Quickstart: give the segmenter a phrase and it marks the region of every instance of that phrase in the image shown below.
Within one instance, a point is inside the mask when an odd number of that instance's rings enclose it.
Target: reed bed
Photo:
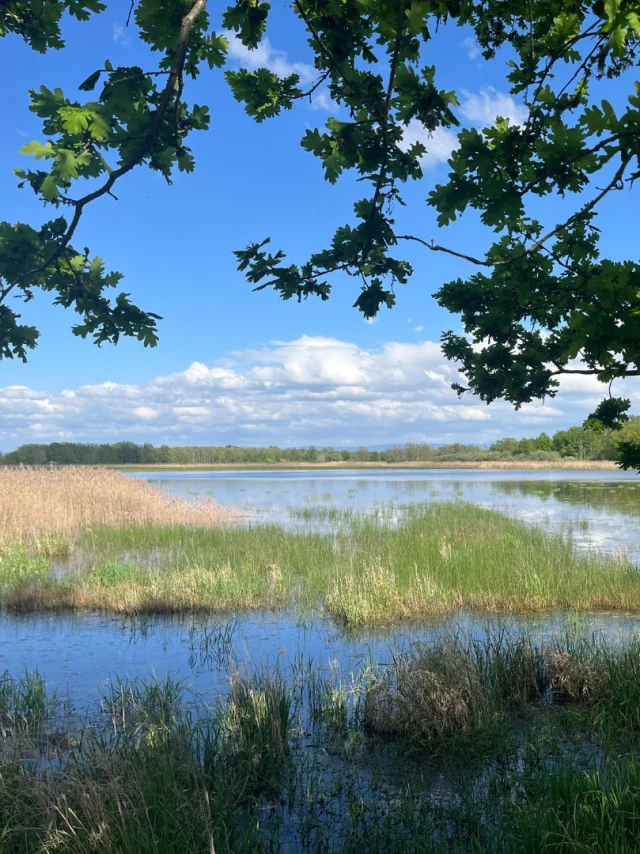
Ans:
[[[188,528],[217,526],[232,521],[238,515],[209,499],[193,501],[173,496],[149,484],[146,480],[130,478],[123,474],[105,469],[78,466],[58,468],[28,467],[0,467],[0,543],[27,543],[40,546],[43,552],[64,549],[64,541],[74,538],[80,530],[96,526],[182,525]]]

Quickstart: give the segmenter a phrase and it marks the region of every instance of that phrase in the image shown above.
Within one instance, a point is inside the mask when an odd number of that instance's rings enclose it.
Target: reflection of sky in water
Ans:
[[[252,614],[239,617],[229,648],[221,659],[200,645],[206,635],[201,618],[160,617],[137,622],[109,616],[83,613],[0,616],[0,674],[6,669],[15,676],[35,667],[47,678],[49,685],[64,697],[68,689],[79,715],[111,678],[176,674],[197,690],[211,696],[228,688],[229,671],[279,665],[286,674],[303,659],[327,671],[336,665],[344,677],[371,660],[382,663],[412,643],[457,628],[478,638],[486,634],[488,627],[505,626],[504,620],[483,615],[460,614],[444,621],[435,619],[347,636],[332,624],[319,618],[303,620],[293,615]],[[584,547],[628,550],[640,560],[640,481],[636,475],[619,472],[539,472],[434,470],[352,471],[267,471],[150,473],[141,475],[181,496],[210,496],[225,504],[247,507],[249,524],[270,521],[293,527],[304,525],[290,514],[296,508],[349,508],[366,512],[382,505],[462,499],[498,509],[530,522],[565,530],[571,524],[575,541]],[[511,617],[506,625],[526,628],[535,637],[547,637],[575,630],[589,637],[622,638],[640,630],[640,615],[581,614],[574,626],[564,614]]]
[[[204,496],[213,497],[222,503],[246,508],[249,522],[273,522],[290,527],[317,527],[327,523],[308,522],[292,517],[291,512],[302,507],[336,507],[367,511],[379,504],[462,500],[497,509],[531,523],[571,531],[577,546],[615,552],[621,549],[640,560],[640,480],[634,472],[600,471],[396,470],[354,470],[333,471],[224,471],[138,472],[131,476],[144,477],[176,494],[189,497]]]
[[[8,670],[15,677],[35,668],[46,677],[49,689],[64,700],[68,691],[81,717],[86,701],[95,701],[111,679],[175,675],[209,699],[229,689],[229,672],[251,673],[255,668],[279,666],[284,675],[291,675],[292,668],[304,661],[325,673],[340,674],[347,683],[351,674],[372,661],[383,664],[416,642],[427,642],[445,631],[460,631],[467,636],[482,638],[491,630],[518,631],[524,628],[534,639],[547,640],[572,632],[613,643],[640,630],[640,615],[581,614],[572,624],[566,614],[521,616],[505,619],[462,613],[444,621],[434,618],[413,625],[405,624],[369,631],[353,636],[346,635],[331,622],[317,617],[303,621],[291,614],[254,613],[238,619],[229,649],[221,656],[202,647],[203,626],[215,626],[216,621],[195,617],[156,617],[138,621],[94,614],[80,613],[53,615],[3,615],[0,621],[0,673]]]

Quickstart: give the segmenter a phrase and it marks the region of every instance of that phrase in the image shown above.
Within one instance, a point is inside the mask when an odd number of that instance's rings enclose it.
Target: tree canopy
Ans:
[[[343,173],[354,172],[364,189],[345,225],[338,228],[329,246],[293,263],[265,237],[236,252],[239,266],[255,289],[274,288],[283,298],[330,297],[332,278],[339,273],[355,278],[355,307],[368,319],[396,303],[396,285],[407,283],[414,271],[402,252],[409,243],[468,262],[470,275],[441,284],[435,295],[439,304],[462,318],[464,334],[448,331],[443,334],[443,352],[460,363],[466,382],[455,390],[474,393],[488,403],[501,397],[517,406],[557,394],[561,375],[596,376],[602,383],[640,374],[640,267],[634,259],[603,258],[600,245],[602,203],[615,192],[632,189],[640,173],[640,82],[634,79],[640,44],[640,1],[618,0],[293,0],[292,9],[304,25],[318,80],[305,92],[296,73],[280,78],[269,69],[224,71],[233,93],[257,122],[273,117],[324,85],[337,109],[324,128],[307,130],[301,145],[320,160],[326,180],[335,184]],[[170,180],[175,169],[190,172],[195,166],[188,135],[210,127],[209,107],[188,103],[188,82],[205,69],[224,68],[230,31],[249,49],[255,49],[266,32],[270,3],[239,0],[220,13],[204,0],[133,0],[132,11],[140,38],[161,57],[156,68],[100,66],[79,86],[91,99],[81,102],[45,86],[31,93],[31,110],[43,120],[43,138],[24,147],[35,159],[34,169],[16,171],[20,182],[58,214],[37,229],[18,223],[0,222],[0,356],[25,358],[40,334],[7,305],[9,294],[30,300],[38,288],[55,293],[55,302],[78,311],[83,318],[73,331],[101,343],[132,334],[151,347],[157,342],[157,316],[132,305],[126,292],[109,301],[104,293],[119,282],[120,274],[107,272],[101,259],[73,246],[84,211],[141,164]],[[461,126],[456,93],[441,88],[437,69],[424,59],[443,26],[469,27],[488,62],[507,64],[510,91],[527,109],[521,124],[502,118],[483,130]],[[443,228],[473,210],[486,228],[487,249],[481,256],[420,233],[398,233],[395,210],[403,203],[403,184],[423,179],[422,159],[436,130],[460,129],[447,180],[431,188],[426,202]],[[64,48],[59,22],[66,12],[83,20],[105,8],[98,0],[11,0],[0,5],[0,34],[19,35],[37,51]],[[587,422],[595,430],[618,428],[628,419],[629,401],[609,396]],[[622,458],[625,465],[640,465],[640,445],[631,441]],[[628,89],[624,104],[602,98],[613,84]],[[418,123],[421,141],[406,144],[408,123]],[[75,191],[81,178],[89,181],[90,190],[82,196]]]

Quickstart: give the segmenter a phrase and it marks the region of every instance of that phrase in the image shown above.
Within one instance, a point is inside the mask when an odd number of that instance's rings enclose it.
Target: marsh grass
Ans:
[[[498,633],[481,641],[465,635],[447,635],[393,659],[385,668],[365,667],[362,676],[317,667],[309,660],[287,675],[277,668],[243,676],[232,670],[229,693],[211,702],[189,692],[184,682],[170,675],[157,679],[115,680],[81,730],[60,740],[54,701],[38,673],[0,679],[0,712],[4,727],[0,740],[0,850],[5,854],[96,854],[249,852],[291,850],[323,852],[522,851],[635,852],[640,819],[640,770],[634,753],[616,755],[620,744],[639,733],[638,722],[614,711],[636,702],[640,639],[619,647],[567,638],[535,644],[527,636]],[[404,775],[375,784],[376,758],[384,755],[390,737],[421,758],[418,766],[406,765]],[[564,655],[562,674],[568,674],[568,661],[600,691],[559,693],[553,687],[557,674],[554,655]],[[427,782],[437,754],[460,771],[443,788]],[[520,739],[500,739],[500,730],[519,727]],[[585,747],[584,730],[598,747],[597,761]],[[293,724],[300,715],[311,732],[301,734]],[[363,742],[359,752],[348,749],[359,732]]]
[[[70,467],[61,468],[27,467],[0,467],[0,543],[21,543],[46,556],[64,556],[68,554],[79,531],[97,525],[109,526],[158,524],[208,527],[225,523],[237,518],[237,514],[220,506],[210,499],[191,501],[173,496],[149,484],[146,480],[130,478],[121,473],[98,468]]]
[[[237,680],[229,698],[210,707],[189,701],[184,684],[170,675],[161,680],[117,682],[102,699],[102,711],[89,727],[61,747],[58,739],[33,739],[33,728],[19,727],[3,731],[0,754],[0,849],[4,854],[114,852],[121,854],[173,852],[254,852],[260,850],[260,829],[253,806],[267,792],[276,792],[287,754],[291,716],[290,695],[275,673]],[[43,681],[35,674],[18,682],[6,677],[0,686],[0,698],[10,697],[11,713],[2,712],[7,722],[40,717],[47,696]]]
[[[463,608],[499,613],[572,609],[573,613],[591,609],[640,609],[640,574],[624,555],[609,556],[577,552],[569,539],[534,528],[496,512],[461,502],[408,506],[394,528],[369,517],[349,515],[349,525],[329,533],[287,531],[275,525],[248,527],[194,527],[179,525],[94,526],[79,538],[75,559],[83,561],[89,570],[62,574],[47,571],[21,547],[0,561],[0,594],[6,607],[27,610],[90,608],[126,613],[244,610],[293,607],[306,612],[322,606],[337,621],[351,627],[447,614]]]

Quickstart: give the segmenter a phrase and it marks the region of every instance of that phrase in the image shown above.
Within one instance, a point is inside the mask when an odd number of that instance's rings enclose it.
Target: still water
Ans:
[[[303,659],[323,669],[348,675],[370,661],[381,663],[416,641],[427,641],[444,630],[459,630],[477,637],[506,626],[507,632],[523,626],[535,636],[542,637],[570,631],[610,640],[640,631],[640,614],[586,614],[571,622],[566,614],[524,616],[505,624],[501,620],[461,613],[446,621],[434,620],[415,625],[392,626],[351,636],[320,616],[303,621],[293,614],[230,615],[219,622],[198,617],[128,620],[95,614],[0,615],[0,673],[6,670],[15,676],[36,668],[59,694],[71,693],[79,711],[116,678],[152,677],[175,673],[198,691],[211,695],[228,689],[230,671],[278,666],[286,673]],[[178,495],[212,497],[224,504],[243,507],[245,524],[276,523],[291,527],[327,525],[316,518],[299,519],[299,508],[335,507],[367,512],[383,505],[461,499],[497,509],[527,521],[570,533],[579,548],[624,551],[640,563],[640,479],[633,473],[591,471],[579,472],[409,470],[269,471],[134,473]],[[208,644],[207,637],[224,638]]]
[[[624,551],[640,562],[640,478],[635,472],[609,471],[515,471],[440,469],[351,470],[315,471],[290,470],[151,472],[136,472],[130,476],[146,478],[156,485],[186,497],[212,497],[221,503],[243,508],[246,524],[274,523],[293,528],[326,527],[325,521],[312,518],[307,521],[298,517],[300,508],[332,507],[367,512],[383,505],[419,502],[465,500],[484,507],[494,508],[530,523],[556,530],[570,531],[576,545],[581,548],[612,552]]]

